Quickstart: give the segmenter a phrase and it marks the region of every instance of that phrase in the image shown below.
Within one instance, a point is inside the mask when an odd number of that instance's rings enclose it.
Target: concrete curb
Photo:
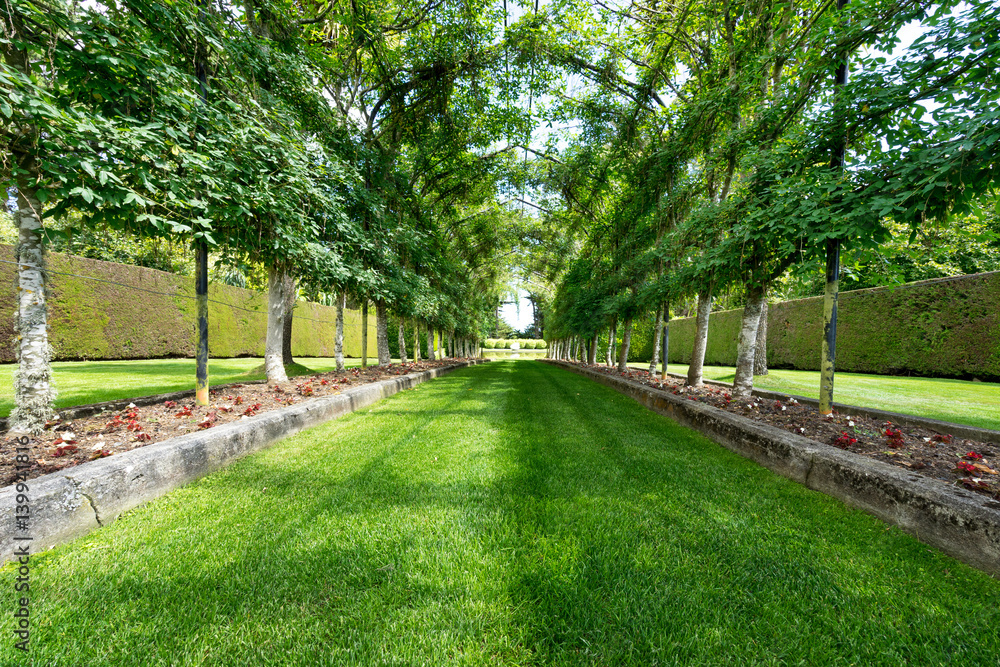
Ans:
[[[889,422],[898,425],[921,428],[940,434],[950,434],[957,437],[995,444],[1000,444],[1000,431],[976,427],[870,408],[834,403],[832,404],[836,412],[844,415],[866,417]],[[786,400],[794,397],[798,402],[818,408],[818,399],[767,390],[753,389],[753,395],[770,400]],[[733,388],[731,383],[705,379],[703,383],[715,386]],[[667,373],[673,378],[686,379],[686,375]]]
[[[560,361],[544,361],[592,379],[630,397],[651,410],[669,417],[680,424],[698,431],[727,448],[766,467],[774,472],[863,510],[955,558],[1000,579],[1000,503],[938,480],[922,477],[887,464],[732,414],[706,404],[681,398],[639,383]]]
[[[472,359],[449,366],[406,375],[349,389],[338,395],[321,397],[207,430],[176,437],[110,457],[89,462],[28,481],[30,552],[35,553],[72,540],[113,521],[121,514],[180,486],[222,468],[245,455],[264,448],[280,439],[375,403],[379,400],[455,370],[489,361]],[[16,484],[0,490],[0,524],[4,536],[0,564],[14,558]]]

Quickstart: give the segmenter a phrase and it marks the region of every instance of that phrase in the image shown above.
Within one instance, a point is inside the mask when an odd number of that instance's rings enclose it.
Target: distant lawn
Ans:
[[[1000,430],[1000,384],[949,379],[843,373],[836,373],[834,402],[889,411],[992,429]],[[819,371],[777,370],[772,369],[767,376],[755,377],[755,388],[814,398],[819,396]],[[706,366],[704,372],[706,378],[728,382],[732,382],[735,372],[733,367]],[[689,366],[680,364],[670,364],[667,372],[686,374]],[[649,363],[631,363],[631,367],[647,369]]]
[[[63,408],[125,398],[131,398],[175,391],[194,389],[195,359],[151,359],[119,361],[57,362],[52,363],[58,395],[57,408]],[[263,365],[263,358],[236,358],[232,359],[211,359],[209,363],[209,378],[212,385],[234,382],[265,379],[262,373],[245,375],[250,371]],[[0,417],[8,416],[13,407],[13,386],[12,375],[15,364],[2,364],[0,368]],[[315,372],[324,372],[336,370],[336,358],[296,358],[298,363]],[[345,359],[345,366],[360,366],[361,359]]]
[[[295,436],[149,503],[81,539],[31,558],[31,646],[27,657],[13,650],[14,565],[0,567],[0,663],[96,667],[392,665],[534,667],[543,665],[646,666],[799,665],[995,665],[1000,652],[1000,584],[866,514],[774,474],[594,381],[534,361],[503,361],[462,370]]]

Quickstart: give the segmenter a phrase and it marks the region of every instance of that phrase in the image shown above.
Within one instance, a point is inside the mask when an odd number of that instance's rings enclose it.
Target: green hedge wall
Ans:
[[[934,279],[893,287],[868,289],[842,293],[839,298],[838,320],[837,367],[840,371],[880,374],[911,374],[925,376],[1000,379],[1000,271],[950,278]],[[818,370],[822,329],[822,296],[769,305],[768,330],[768,362],[771,367]],[[742,310],[713,312],[710,322],[706,364],[735,366],[737,338]],[[672,320],[670,330],[670,362],[688,364],[693,346],[694,318]]]
[[[47,254],[50,339],[56,360],[153,358],[160,357],[193,357],[196,343],[194,279],[145,268],[51,253]],[[209,284],[209,343],[211,357],[263,356],[266,331],[266,294],[219,284]],[[294,310],[292,352],[296,357],[334,356],[336,309],[300,300]],[[0,281],[9,288],[0,290],[0,309],[8,315],[0,319],[0,362],[15,361],[13,315],[16,309],[16,270],[12,246],[0,247]],[[358,357],[361,353],[361,314],[355,310],[345,311],[344,346],[345,356]],[[377,356],[374,312],[369,319],[368,356]]]

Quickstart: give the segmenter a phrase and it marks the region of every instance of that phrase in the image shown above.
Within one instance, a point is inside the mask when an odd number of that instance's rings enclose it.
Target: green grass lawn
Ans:
[[[896,412],[986,428],[1000,430],[1000,384],[937,378],[873,375],[838,372],[835,377],[835,402]],[[755,377],[755,388],[769,390],[819,399],[819,371],[771,369],[768,375]],[[732,383],[736,370],[732,367],[705,366],[704,377]],[[688,365],[671,364],[667,370],[672,373],[687,374]],[[647,369],[649,363],[629,363],[631,367]]]
[[[54,381],[58,392],[57,408],[62,408],[112,400],[194,389],[195,359],[148,359],[144,360],[74,362],[53,362]],[[247,373],[263,364],[263,358],[234,358],[230,359],[211,359],[209,363],[210,384],[215,384],[264,379],[263,373],[247,375]],[[2,364],[0,368],[0,417],[8,416],[13,407],[14,397],[12,379],[15,364]],[[324,372],[336,370],[335,358],[297,358],[297,362],[316,372]],[[361,359],[347,358],[345,366],[360,366]]]
[[[537,362],[520,360],[464,369],[292,438],[148,504],[84,538],[31,560],[32,645],[28,658],[38,665],[707,665],[740,664],[877,665],[996,664],[1000,649],[1000,584],[857,510],[784,480],[592,381]],[[12,649],[13,567],[1,570],[0,665],[29,662]]]

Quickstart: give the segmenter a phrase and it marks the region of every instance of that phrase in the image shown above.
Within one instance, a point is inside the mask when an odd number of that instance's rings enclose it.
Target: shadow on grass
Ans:
[[[41,612],[59,632],[39,637],[40,656],[107,657],[104,664],[271,663],[304,664],[719,664],[732,663],[885,664],[984,663],[996,656],[998,585],[867,517],[768,472],[638,406],[616,392],[564,370],[529,362],[495,363],[459,371],[305,434],[177,491],[96,534],[91,541],[42,556],[38,562],[39,600],[55,600]],[[81,583],[55,591],[64,576]]]

